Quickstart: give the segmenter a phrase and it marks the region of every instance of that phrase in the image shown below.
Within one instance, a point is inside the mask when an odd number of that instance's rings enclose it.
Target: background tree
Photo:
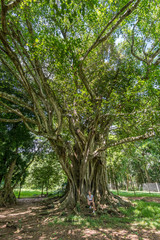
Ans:
[[[24,125],[22,122],[18,122],[13,120],[14,117],[12,112],[8,110],[9,111],[2,112],[2,116],[6,118],[7,122],[0,122],[0,183],[1,187],[0,192],[0,205],[6,205],[11,204],[16,202],[16,199],[13,193],[14,186],[20,181],[21,176],[24,176],[26,168],[29,164],[33,157],[33,153],[35,145],[34,137]],[[14,94],[19,97],[21,96],[20,90],[16,88],[16,83],[14,77],[2,66],[0,66],[0,71],[1,81],[0,90],[5,91],[9,94]],[[2,104],[9,104],[5,99]],[[21,107],[21,111],[23,112],[26,110]],[[1,104],[0,109],[2,111],[2,106]]]
[[[66,181],[65,176],[62,170],[61,165],[57,162],[57,158],[54,152],[52,151],[49,153],[43,151],[34,161],[30,166],[28,170],[28,175],[26,180],[24,184],[27,186],[34,188],[40,188],[41,190],[41,195],[43,195],[44,189],[46,192],[48,196],[48,190],[52,190],[58,187],[59,187]]]
[[[151,137],[159,131],[156,125],[158,117],[158,84],[157,79],[159,75],[159,44],[158,37],[159,1],[137,0],[110,2],[96,0],[92,1],[73,1],[63,0],[48,2],[15,1],[11,3],[7,1],[2,0],[1,5],[0,58],[2,63],[10,70],[17,80],[16,86],[21,93],[21,97],[17,97],[4,91],[0,92],[0,97],[12,103],[12,107],[2,102],[2,111],[9,111],[15,114],[14,121],[23,121],[29,130],[48,139],[59,158],[59,160],[68,179],[69,185],[68,195],[64,204],[75,206],[76,202],[85,199],[87,190],[91,189],[94,193],[96,202],[113,202],[113,195],[108,192],[106,174],[106,158],[105,153],[106,149],[121,144]],[[20,106],[30,111],[30,116],[22,113]],[[123,40],[118,46],[117,41],[119,35]],[[143,22],[142,11],[145,18]],[[2,121],[8,121],[3,117]]]
[[[30,161],[31,161],[33,154],[32,152],[34,147],[33,146],[33,137],[22,123],[12,123],[14,124],[8,123],[0,123],[0,153],[1,151],[0,158],[0,183],[1,187],[0,192],[0,206],[15,203],[16,201],[13,191],[14,188],[16,183],[20,180],[20,176],[24,174],[25,172],[25,168]]]
[[[131,190],[138,189],[142,188],[142,183],[155,183],[160,181],[159,174],[160,163],[159,150],[159,138],[153,138],[144,142],[140,142],[136,143],[128,144],[124,147],[118,147],[116,152],[112,149],[108,151],[107,170],[108,176],[108,180],[114,188],[117,188],[117,184],[121,189]]]

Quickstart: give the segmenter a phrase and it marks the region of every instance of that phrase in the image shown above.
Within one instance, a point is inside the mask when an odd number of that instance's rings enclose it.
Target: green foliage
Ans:
[[[45,189],[47,192],[48,190],[49,189],[54,189],[61,185],[65,180],[65,178],[64,174],[60,165],[57,161],[57,157],[54,152],[50,151],[51,150],[45,152],[45,148],[43,145],[43,153],[35,158],[35,160],[30,166],[28,170],[29,173],[24,185],[25,186],[32,186],[32,188],[38,188]],[[45,146],[48,147],[48,146],[49,145]]]
[[[139,201],[135,201],[135,206],[128,209],[122,208],[121,207],[121,212],[127,216],[130,220],[133,219],[136,223],[137,224],[142,226],[147,227],[153,228],[160,229],[160,220],[159,222],[160,214],[160,207],[159,203],[151,202]]]
[[[32,158],[32,151],[34,147],[33,142],[33,137],[22,123],[13,123],[15,124],[10,123],[6,124],[7,123],[0,123],[0,183],[3,182],[12,162],[16,159],[16,164],[13,177],[12,179],[12,183],[14,183],[18,182],[25,173],[25,169],[27,165],[28,165]]]
[[[141,50],[144,46],[149,55],[153,54],[153,50],[158,49],[159,45],[157,41],[157,30],[159,25],[155,19],[159,19],[158,1],[154,2],[143,0],[131,16],[127,17],[106,42],[97,46],[90,54],[84,64],[84,71],[90,87],[102,102],[100,106],[92,101],[88,92],[78,75],[78,71],[80,60],[84,55],[87,50],[94,42],[104,28],[109,22],[128,1],[94,1],[74,1],[62,0],[60,1],[46,1],[37,3],[36,1],[26,1],[21,4],[17,8],[12,10],[13,14],[9,15],[8,27],[14,29],[13,22],[15,22],[16,26],[22,33],[24,39],[23,46],[18,43],[18,50],[14,45],[12,39],[8,39],[9,43],[15,50],[18,57],[22,57],[19,52],[23,52],[26,63],[31,73],[31,63],[26,59],[29,54],[29,60],[34,60],[38,58],[45,68],[47,78],[47,82],[52,90],[56,93],[56,97],[58,104],[68,112],[68,114],[72,114],[76,103],[77,114],[81,117],[80,122],[86,130],[85,133],[87,136],[88,127],[94,119],[96,113],[95,109],[99,108],[102,115],[108,113],[113,114],[126,113],[126,114],[146,108],[151,110],[148,115],[153,114],[152,123],[156,122],[157,117],[152,112],[158,108],[158,88],[155,87],[159,73],[159,67],[152,64],[148,67],[146,63],[135,58],[130,54],[132,31],[136,19],[140,19],[135,30],[136,53],[143,54]],[[136,116],[131,114],[128,120],[120,116],[115,122],[117,139],[128,136],[129,129],[131,135],[141,134],[145,132],[150,124],[150,120],[146,114],[137,113]],[[38,92],[38,87],[33,78],[26,69],[28,76],[31,80],[29,82],[30,86]],[[26,18],[29,22],[33,29],[34,35],[27,28]],[[68,126],[65,121],[63,131],[72,137],[68,130]],[[28,101],[28,93],[23,92],[23,98]],[[138,130],[134,123],[141,119]],[[118,45],[116,42],[120,35],[122,40]],[[109,31],[115,22],[114,20],[107,31]],[[8,60],[9,64],[16,70],[10,60]],[[21,82],[17,81],[17,85],[21,87]],[[149,72],[147,79],[145,79],[145,74]],[[53,116],[53,121],[56,122],[57,118]],[[24,54],[24,48],[27,53],[28,55]],[[151,48],[155,43],[155,49]],[[152,101],[149,100],[152,94]],[[101,128],[97,131],[103,131]]]
[[[127,181],[131,181],[131,180],[139,186],[143,183],[148,182],[154,183],[155,182],[160,182],[160,177],[159,170],[160,164],[159,145],[160,143],[159,138],[153,138],[155,139],[150,139],[143,142],[129,144],[126,146],[121,148],[121,147],[116,149],[117,151],[116,152],[111,149],[108,152],[107,164],[109,181],[114,183],[116,179],[120,186],[124,188],[123,182],[125,185]],[[131,187],[133,191],[133,186],[129,186]]]

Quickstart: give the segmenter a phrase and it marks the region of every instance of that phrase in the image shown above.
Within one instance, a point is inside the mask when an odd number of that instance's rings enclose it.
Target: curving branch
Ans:
[[[5,35],[7,31],[7,25],[6,18],[7,12],[15,7],[21,2],[23,1],[21,0],[17,0],[13,1],[6,5],[5,2],[5,0],[1,0],[1,14],[2,30]]]
[[[158,58],[155,62],[154,64],[155,66],[160,65],[160,58]]]
[[[151,54],[150,56],[149,62],[151,64],[153,62],[154,58],[156,58],[160,54],[160,48],[157,49],[154,53]],[[157,61],[154,63],[155,65],[155,66]],[[158,59],[157,59],[158,60]]]
[[[17,119],[10,119],[0,118],[0,122],[13,123],[22,122],[23,120],[21,118]]]
[[[85,86],[92,99],[96,98],[95,97],[95,93],[91,88],[89,85],[89,83],[84,73],[82,65],[82,62],[80,62],[79,67],[78,71],[79,69],[79,76],[81,80]]]
[[[7,12],[8,11],[12,9],[22,2],[24,1],[22,0],[17,0],[13,1],[6,5]]]
[[[146,53],[143,46],[142,50],[144,55],[144,58],[141,57],[136,54],[136,52],[134,48],[135,47],[134,44],[134,34],[135,28],[137,24],[140,21],[138,20],[136,24],[134,26],[132,32],[132,38],[131,49],[131,53],[134,57],[140,61],[145,62],[148,66],[152,64],[154,59],[160,54],[160,48],[159,48],[154,52],[149,54],[149,53],[150,52]],[[151,52],[152,52],[154,48],[155,48],[157,43],[156,44],[155,43],[150,51]],[[158,65],[156,64],[157,62],[157,61],[153,64]]]
[[[155,132],[151,131],[153,132],[144,133],[146,134],[134,137],[129,137],[121,140],[114,143],[108,144],[107,148],[108,148],[120,145],[126,143],[133,142],[135,141],[149,139],[147,138],[153,137],[155,136]]]
[[[24,122],[29,122],[35,125],[37,125],[37,122],[34,120],[25,116],[24,117],[24,113],[23,115],[22,113],[19,109],[15,109],[9,106],[1,101],[0,100],[1,105],[6,109],[7,109],[8,113],[13,113],[21,117],[21,120],[22,118]]]
[[[24,102],[24,101],[17,97],[13,95],[7,94],[9,93],[1,92],[0,90],[0,98],[3,98],[17,105],[18,104],[20,106],[24,107],[32,112],[33,112],[33,108],[32,108]]]

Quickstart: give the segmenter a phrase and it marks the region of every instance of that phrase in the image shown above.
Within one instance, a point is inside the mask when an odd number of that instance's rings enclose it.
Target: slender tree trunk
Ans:
[[[126,180],[126,190],[129,191],[129,178],[127,173]]]
[[[131,182],[132,188],[134,192],[134,195],[136,195],[134,183],[134,181],[132,181],[132,177],[130,178]]]
[[[20,186],[18,195],[18,199],[20,199],[21,191],[22,186],[22,182],[20,182]]]
[[[3,177],[3,175],[0,175],[0,186],[1,188],[1,184]]]
[[[41,198],[43,195],[43,185],[42,183],[41,192]]]
[[[118,196],[119,194],[119,190],[118,183],[115,175],[115,184],[117,192]]]
[[[48,196],[48,192],[49,184],[49,180],[47,181],[46,192],[46,196]]]

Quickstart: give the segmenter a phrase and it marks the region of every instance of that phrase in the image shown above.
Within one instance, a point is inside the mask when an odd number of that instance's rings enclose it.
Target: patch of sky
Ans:
[[[124,41],[124,37],[121,35],[116,39],[115,44],[116,45],[117,45],[122,42]]]

